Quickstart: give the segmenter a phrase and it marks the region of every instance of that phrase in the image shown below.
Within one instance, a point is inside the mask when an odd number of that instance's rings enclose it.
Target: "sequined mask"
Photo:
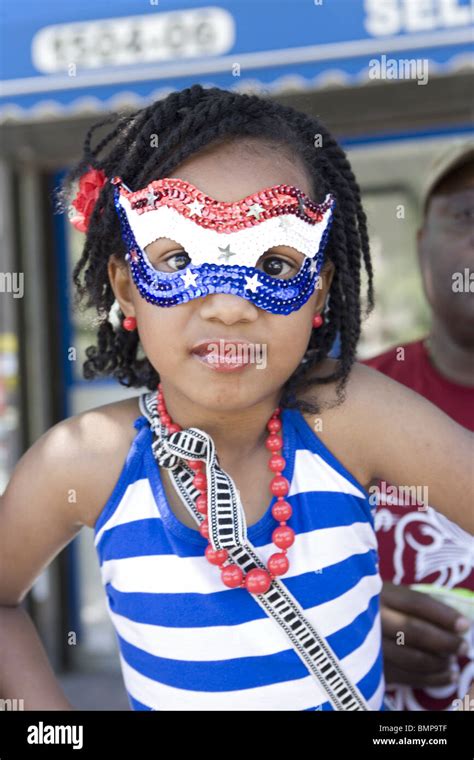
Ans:
[[[205,194],[188,182],[175,178],[164,178],[153,181],[144,189],[132,192],[118,176],[110,180],[114,185],[115,207],[120,219],[122,235],[127,247],[126,257],[136,286],[143,298],[159,306],[168,307],[214,293],[228,293],[242,296],[264,310],[278,314],[288,314],[302,307],[313,293],[323,262],[325,248],[335,205],[335,198],[330,194],[318,205],[297,187],[286,185],[276,185],[252,194],[237,202],[221,202]],[[263,254],[273,247],[288,245],[300,253],[298,273],[290,279],[268,274],[255,266]],[[151,263],[144,249],[159,238],[169,238],[183,247],[184,251],[175,251],[175,255],[185,253],[191,260],[184,269],[171,272],[161,271]]]

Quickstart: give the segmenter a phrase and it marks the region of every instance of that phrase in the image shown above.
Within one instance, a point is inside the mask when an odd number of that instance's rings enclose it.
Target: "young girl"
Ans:
[[[7,646],[0,664],[0,696],[23,696],[27,709],[68,707],[44,659],[27,620],[12,617],[40,571],[85,525],[93,529],[108,606],[118,639],[123,677],[133,710],[385,710],[377,551],[368,487],[376,477],[394,484],[427,487],[431,504],[468,531],[474,531],[470,499],[469,434],[431,404],[399,384],[354,361],[360,330],[360,274],[362,259],[368,275],[368,310],[374,303],[366,221],[358,187],[343,150],[318,120],[269,100],[194,85],[121,120],[93,149],[93,127],[86,136],[83,159],[66,180],[62,202],[79,178],[70,221],[86,234],[83,254],[73,275],[79,294],[100,313],[97,346],[88,348],[84,376],[113,375],[124,385],[147,390],[136,397],[94,409],[61,422],[45,433],[21,458],[2,499],[0,518],[0,593]],[[340,359],[327,356],[339,334]],[[120,322],[114,321],[113,303],[119,306]]]

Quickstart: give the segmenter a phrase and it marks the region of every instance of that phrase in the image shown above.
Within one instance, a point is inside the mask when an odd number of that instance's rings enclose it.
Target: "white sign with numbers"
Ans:
[[[211,6],[182,11],[162,12],[152,12],[138,16],[61,24],[45,27],[36,34],[32,43],[32,55],[33,63],[39,71],[46,73],[64,72],[73,64],[79,69],[94,69],[125,65],[174,61],[188,58],[221,55],[231,50],[235,40],[235,25],[233,16],[225,9]]]

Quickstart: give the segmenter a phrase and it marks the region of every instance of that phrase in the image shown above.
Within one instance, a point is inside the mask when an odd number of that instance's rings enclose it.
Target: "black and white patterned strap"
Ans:
[[[199,428],[189,428],[169,435],[159,417],[156,391],[141,394],[139,405],[143,415],[147,418],[154,436],[152,450],[157,463],[170,471],[171,480],[176,491],[187,508],[199,525],[204,518],[195,505],[199,491],[192,483],[195,473],[183,459],[202,459],[206,466],[208,502],[209,540],[214,550],[227,549],[230,557],[246,573],[255,568],[267,569],[247,537],[245,515],[238,490],[230,476],[221,469],[218,463],[212,438]],[[334,709],[338,711],[365,711],[371,709],[355,684],[350,681],[344,672],[339,660],[328,644],[326,640],[306,618],[298,602],[279,579],[274,579],[268,591],[263,594],[252,594],[256,601],[286,634],[294,649],[309,671],[326,693]]]

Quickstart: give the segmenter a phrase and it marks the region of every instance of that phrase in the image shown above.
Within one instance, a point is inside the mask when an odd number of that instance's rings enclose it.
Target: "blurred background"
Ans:
[[[415,235],[420,219],[419,195],[425,170],[440,150],[453,139],[472,133],[473,43],[472,11],[469,0],[215,0],[211,3],[188,0],[81,0],[3,3],[1,7],[0,185],[1,207],[0,226],[1,286],[0,293],[0,493],[22,453],[47,429],[60,420],[89,408],[137,394],[110,380],[85,381],[82,377],[83,350],[94,341],[94,313],[73,313],[71,271],[81,252],[84,237],[54,212],[52,194],[69,165],[79,157],[86,128],[109,112],[133,110],[195,83],[263,95],[320,117],[346,149],[361,188],[369,223],[376,288],[376,309],[364,326],[359,358],[369,357],[393,345],[420,338],[427,332],[428,316],[416,260]],[[52,663],[71,701],[80,709],[129,709],[121,679],[115,634],[109,620],[91,529],[86,527],[38,578],[24,603],[36,623]],[[405,59],[417,61],[419,75],[403,76],[388,61]],[[14,292],[5,273],[24,273],[25,292]],[[77,632],[77,644],[68,646],[68,631]]]

